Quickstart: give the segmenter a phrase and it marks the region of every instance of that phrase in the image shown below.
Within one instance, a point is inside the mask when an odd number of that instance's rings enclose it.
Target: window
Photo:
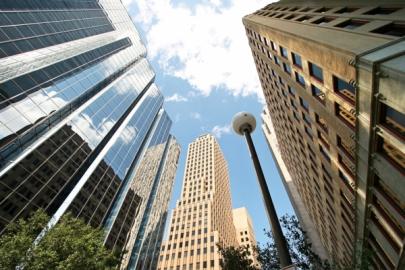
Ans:
[[[326,132],[328,132],[328,127],[325,120],[317,114],[315,112],[315,119],[317,124]]]
[[[270,41],[270,43],[272,50],[276,51],[275,43],[272,41]]]
[[[322,69],[318,66],[310,62],[309,63],[309,71],[311,76],[321,82],[323,82],[323,73]]]
[[[290,102],[293,108],[296,109],[297,109],[294,99],[293,101],[291,98]]]
[[[348,101],[353,104],[355,103],[355,94],[356,94],[354,86],[339,78],[335,76],[333,76],[333,85],[335,92],[339,94],[341,96]]]
[[[321,18],[312,22],[312,23],[320,25],[323,25],[328,23],[336,19],[333,17],[324,17],[322,18]]]
[[[350,111],[347,110],[341,106],[339,104],[335,103],[336,114],[343,122],[349,126],[349,127],[354,128],[356,119],[354,114],[354,110]]]
[[[302,12],[307,12],[311,10],[312,8],[306,7],[307,8],[303,8],[302,10],[299,11]]]
[[[351,185],[351,182],[349,178],[339,169],[338,172],[339,170],[339,176],[342,181],[351,193],[355,192],[354,191]]]
[[[282,86],[284,86],[284,82],[282,78],[280,77],[279,76],[279,81]]]
[[[354,29],[359,27],[367,23],[368,23],[368,21],[356,20],[349,20],[335,26],[337,27],[347,29]]]
[[[330,8],[323,7],[321,8],[316,10],[313,12],[324,13],[330,10]]]
[[[295,96],[296,90],[292,87],[288,86],[288,92],[293,96]]]
[[[277,56],[274,55],[274,59],[276,64],[279,65],[280,65],[280,62]]]
[[[297,53],[292,53],[293,64],[298,67],[302,69],[302,61],[300,55],[296,54]]]
[[[370,32],[387,35],[400,37],[405,36],[405,24],[402,24],[392,23],[387,25],[372,31]]]
[[[293,19],[296,15],[297,14],[291,14],[286,17],[283,19],[289,20]]]
[[[281,46],[280,47],[280,51],[281,55],[285,58],[288,58],[288,54],[287,49]]]
[[[305,87],[305,80],[303,76],[296,72],[295,71],[295,76],[296,80],[301,86]]]
[[[285,63],[283,63],[283,68],[286,73],[291,74],[291,68],[289,64]]]
[[[300,98],[300,104],[307,112],[309,109],[309,105],[304,99]]]
[[[381,108],[382,114],[381,119],[381,123],[390,130],[403,139],[405,138],[405,115],[402,113],[384,104],[381,104]]]
[[[311,85],[311,91],[313,96],[323,104],[325,104],[325,96],[324,92],[320,90],[320,89],[313,85]]]
[[[378,140],[378,146],[379,152],[381,152],[387,159],[390,162],[396,167],[404,173],[405,171],[405,155],[403,152],[393,145],[389,143],[381,137],[379,135]]]
[[[307,134],[311,139],[312,141],[313,135],[311,129],[306,126],[305,125],[304,129]]]
[[[353,161],[354,159],[354,155],[355,147],[346,141],[338,135],[337,136],[337,145],[339,149],[343,151],[346,155],[348,157]]]
[[[311,16],[304,16],[299,18],[295,21],[303,22],[306,22],[312,18]]]
[[[302,116],[305,122],[309,125],[311,125],[311,120],[307,114],[303,113],[302,112]]]
[[[388,8],[378,7],[376,8],[371,10],[363,14],[370,15],[387,15],[397,11],[400,8]]]
[[[350,13],[355,11],[359,9],[357,8],[350,7],[346,7],[341,9],[335,12],[340,14],[344,13]]]
[[[329,153],[323,146],[319,145],[319,148],[321,153],[325,158],[329,163],[331,161]]]
[[[326,148],[327,149],[329,150],[330,148],[329,142],[327,137],[319,130],[317,130],[318,137],[323,144]]]

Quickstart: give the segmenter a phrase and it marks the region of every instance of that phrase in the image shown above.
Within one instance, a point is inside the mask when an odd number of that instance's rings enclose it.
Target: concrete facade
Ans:
[[[176,207],[173,211],[169,228],[168,240],[163,242],[161,249],[157,270],[189,270],[206,269],[217,270],[221,269],[219,264],[220,258],[216,245],[220,244],[224,246],[238,246],[232,214],[232,206],[228,171],[227,165],[217,140],[211,135],[202,135],[189,145],[188,149],[181,196],[180,200],[176,202]]]
[[[373,253],[371,264],[374,269],[404,269],[404,182],[405,153],[404,134],[405,123],[404,66],[405,6],[403,1],[349,1],[293,1],[285,0],[267,6],[253,14],[244,17],[243,21],[280,148],[281,155],[301,199],[330,258],[344,266],[356,261],[365,253]]]

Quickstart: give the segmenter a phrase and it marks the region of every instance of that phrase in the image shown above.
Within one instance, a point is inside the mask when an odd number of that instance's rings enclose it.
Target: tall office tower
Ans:
[[[252,222],[249,214],[246,208],[242,207],[243,208],[237,208],[232,210],[233,216],[233,221],[235,228],[236,232],[236,236],[238,241],[239,246],[245,246],[248,250],[250,252],[249,259],[252,259],[253,265],[260,266],[260,265],[257,259],[257,253],[255,248],[257,245]]]
[[[233,223],[229,179],[227,165],[218,143],[212,135],[202,135],[189,145],[188,150],[181,197],[173,211],[168,234],[168,240],[162,244],[158,266],[159,270],[182,269],[192,270],[201,269],[220,269],[219,262],[220,257],[216,246],[219,242],[224,246],[238,246]]]
[[[5,226],[21,217],[26,217],[39,208],[44,208],[55,223],[67,211],[96,227],[103,226],[106,232],[105,246],[121,249],[126,246],[132,257],[143,252],[156,251],[151,247],[158,245],[179,154],[179,148],[174,138],[169,133],[172,122],[162,108],[164,98],[154,83],[154,73],[145,57],[146,50],[131,20],[121,2],[117,0],[85,1],[56,1],[52,0],[36,1],[23,0],[19,1],[0,1],[0,234],[4,232]]]
[[[404,269],[405,201],[405,143],[405,96],[403,90],[405,84],[404,63],[405,9],[404,1],[387,0],[382,2],[371,0],[331,1],[313,1],[281,0],[243,18],[244,24],[280,149],[280,153],[297,190],[329,256],[341,264],[346,264],[360,260],[361,254],[374,254],[370,260],[375,269]]]
[[[293,207],[301,226],[306,233],[312,245],[313,250],[323,259],[329,259],[328,254],[321,242],[319,235],[309,215],[308,211],[306,211],[305,206],[294,182],[282,158],[279,145],[267,106],[266,105],[261,115],[262,121],[262,130],[264,134],[274,161],[275,161],[278,171]]]

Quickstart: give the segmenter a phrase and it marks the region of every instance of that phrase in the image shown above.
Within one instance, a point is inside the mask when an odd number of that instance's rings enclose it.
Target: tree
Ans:
[[[312,250],[311,245],[304,230],[300,226],[297,217],[286,215],[280,218],[280,222],[287,241],[289,250],[293,263],[300,269],[306,270],[313,269],[332,269],[331,265],[327,261],[323,260]],[[280,269],[280,265],[278,253],[274,241],[272,233],[268,231],[265,232],[269,238],[269,242],[266,243],[264,247],[258,247],[258,259],[262,266],[262,270],[276,270]]]
[[[288,248],[293,262],[297,267],[299,269],[307,270],[311,269],[318,270],[350,270],[354,269],[363,270],[368,270],[371,264],[373,253],[367,246],[365,246],[361,256],[356,261],[349,265],[340,265],[333,261],[330,264],[327,260],[323,260],[312,250],[312,246],[309,241],[305,231],[301,228],[297,219],[295,216],[285,215],[281,217],[280,222],[288,244]],[[262,270],[280,270],[280,264],[277,251],[272,234],[268,231],[265,232],[269,239],[269,240],[264,247],[257,247],[258,259],[262,266]]]
[[[226,247],[222,247],[221,245],[217,245],[222,258],[220,261],[220,265],[222,268],[222,270],[259,270],[253,264],[252,260],[247,257],[251,254],[246,246],[239,247],[232,247],[234,246]]]
[[[14,223],[10,223],[7,228],[5,233],[0,237],[0,269],[14,269],[18,266],[23,266],[24,270],[40,270],[51,269],[66,270],[87,269],[91,270],[106,269],[115,269],[119,262],[119,254],[106,249],[103,245],[104,233],[101,229],[97,229],[85,224],[82,220],[75,218],[70,214],[64,215],[58,223],[53,228],[49,230],[37,245],[33,244],[34,240],[47,224],[49,218],[43,210],[38,210],[27,220],[21,219]]]

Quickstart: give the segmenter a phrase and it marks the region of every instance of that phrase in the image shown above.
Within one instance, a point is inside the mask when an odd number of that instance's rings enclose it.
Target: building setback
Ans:
[[[185,269],[189,270],[204,269],[221,270],[219,263],[220,257],[216,245],[220,244],[224,246],[238,246],[233,222],[229,179],[227,165],[218,143],[212,135],[202,135],[189,145],[181,196],[172,214],[168,235],[168,240],[162,244],[158,266],[158,270]]]
[[[403,1],[365,1],[361,0],[345,1],[307,1],[281,0],[243,18],[244,24],[271,118],[282,158],[292,179],[294,185],[329,257],[343,265],[359,260],[362,254],[374,254],[370,260],[374,269],[404,269],[405,187],[405,132],[405,96],[403,90],[405,83],[405,19],[405,6]]]
[[[103,226],[106,232],[105,245],[110,248],[127,249],[129,269],[134,269],[138,262],[153,261],[161,239],[180,149],[175,139],[170,133],[172,122],[162,107],[164,98],[154,83],[154,73],[146,58],[146,50],[130,18],[119,0],[61,1],[48,0],[38,1],[22,0],[18,1],[0,1],[0,235],[11,221],[27,217],[39,208],[43,208],[56,222],[64,213],[69,212],[95,227]]]
[[[258,264],[256,248],[257,244],[254,232],[253,224],[249,214],[245,207],[238,208],[233,209],[233,222],[235,227],[237,240],[240,247],[246,247],[250,254],[248,258],[252,260],[253,265],[260,267],[259,262]]]

